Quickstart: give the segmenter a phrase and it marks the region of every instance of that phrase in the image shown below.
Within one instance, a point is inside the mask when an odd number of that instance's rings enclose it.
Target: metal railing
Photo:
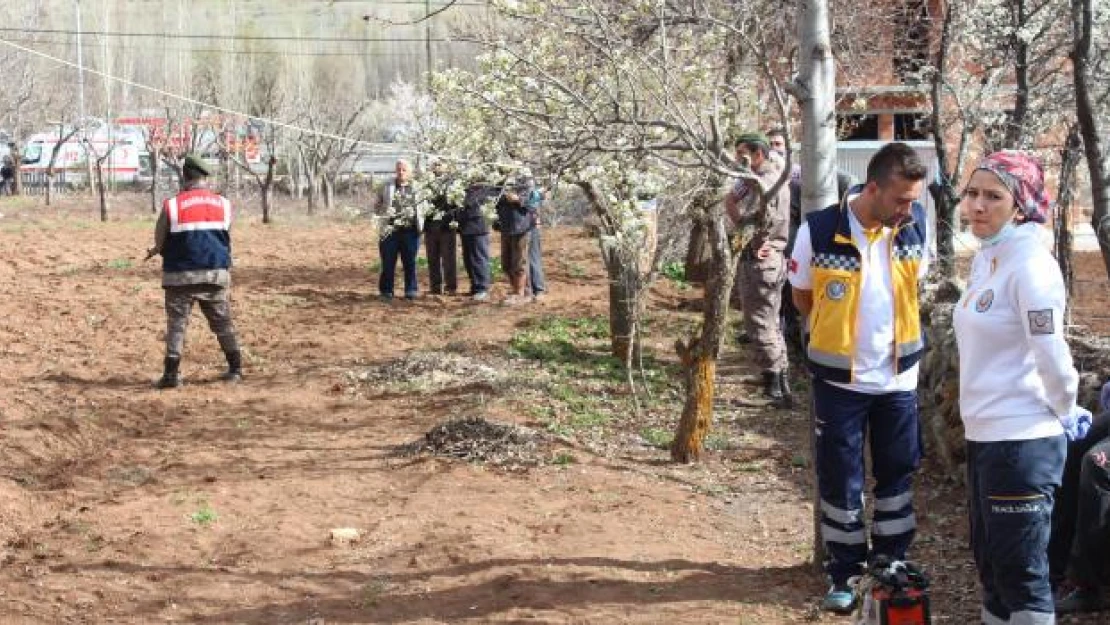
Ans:
[[[85,175],[81,173],[75,174],[64,170],[56,171],[53,177],[53,193],[60,194],[67,194],[75,192],[85,181]],[[21,172],[22,189],[25,195],[45,195],[49,180],[46,172],[34,171],[32,172]]]

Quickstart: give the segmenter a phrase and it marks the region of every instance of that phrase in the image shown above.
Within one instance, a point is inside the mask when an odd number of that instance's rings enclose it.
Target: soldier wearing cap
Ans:
[[[785,251],[789,232],[789,214],[790,190],[787,184],[781,185],[777,193],[767,200],[765,210],[761,207],[762,195],[768,193],[782,175],[783,163],[770,157],[770,142],[761,132],[745,133],[736,139],[736,159],[747,163],[757,180],[741,178],[726,197],[726,211],[734,228],[754,228],[754,234],[739,254],[733,299],[739,299],[743,313],[743,325],[755,349],[758,364],[763,368],[764,396],[784,407],[790,405],[791,399],[787,376],[787,351],[779,321],[782,287],[786,277]]]
[[[155,244],[148,252],[148,258],[160,253],[163,259],[162,285],[165,293],[165,307],[167,315],[166,350],[163,375],[155,386],[159,388],[173,388],[181,385],[179,369],[189,318],[194,301],[198,304],[226,356],[228,369],[219,379],[234,383],[241,379],[241,354],[231,315],[229,296],[231,257],[229,229],[231,222],[231,205],[226,198],[206,188],[205,182],[210,173],[205,162],[192,154],[184,159],[181,176],[181,193],[165,200],[156,225]]]

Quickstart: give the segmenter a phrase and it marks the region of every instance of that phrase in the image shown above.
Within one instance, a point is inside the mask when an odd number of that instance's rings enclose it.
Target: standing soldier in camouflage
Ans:
[[[206,188],[205,181],[209,173],[205,162],[190,154],[184,160],[181,177],[183,189],[176,196],[165,200],[156,225],[155,244],[148,252],[147,259],[159,253],[163,258],[162,284],[165,294],[165,307],[167,315],[166,350],[163,375],[154,386],[161,389],[181,386],[179,368],[190,314],[194,302],[198,303],[227,358],[228,370],[219,378],[230,383],[242,380],[241,354],[231,316],[229,296],[231,258],[229,230],[231,222],[231,205],[226,198]]]
[[[769,158],[770,146],[767,137],[761,133],[747,133],[737,138],[736,159],[748,163],[751,171],[759,180],[740,179],[726,197],[726,211],[735,228],[750,229],[754,233],[739,252],[735,290],[742,304],[744,327],[755,350],[758,364],[762,367],[763,394],[777,405],[787,407],[792,403],[787,376],[787,351],[779,320],[782,290],[786,275],[785,250],[789,233],[790,188],[788,184],[782,184],[775,195],[767,200],[765,209],[761,208],[761,196],[772,189],[782,174],[783,166],[778,160]]]

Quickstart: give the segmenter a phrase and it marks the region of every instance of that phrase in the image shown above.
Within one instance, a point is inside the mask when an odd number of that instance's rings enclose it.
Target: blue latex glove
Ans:
[[[1069,441],[1076,441],[1085,438],[1092,424],[1092,413],[1084,408],[1077,406],[1070,415],[1060,418],[1060,421],[1065,431],[1066,436]]]

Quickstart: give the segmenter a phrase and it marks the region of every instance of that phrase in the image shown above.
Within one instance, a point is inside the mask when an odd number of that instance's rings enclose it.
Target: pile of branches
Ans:
[[[461,355],[438,351],[413,351],[401,358],[359,371],[348,371],[347,376],[350,384],[357,389],[364,386],[373,389],[393,389],[422,392],[435,392],[452,387],[478,384],[492,386],[501,378],[501,374],[493,367],[478,360]]]
[[[403,447],[402,453],[412,456],[425,454],[487,464],[508,469],[519,469],[540,464],[543,439],[535,430],[513,425],[492,422],[480,417],[473,416],[454,419],[438,425],[426,433],[422,439]]]

